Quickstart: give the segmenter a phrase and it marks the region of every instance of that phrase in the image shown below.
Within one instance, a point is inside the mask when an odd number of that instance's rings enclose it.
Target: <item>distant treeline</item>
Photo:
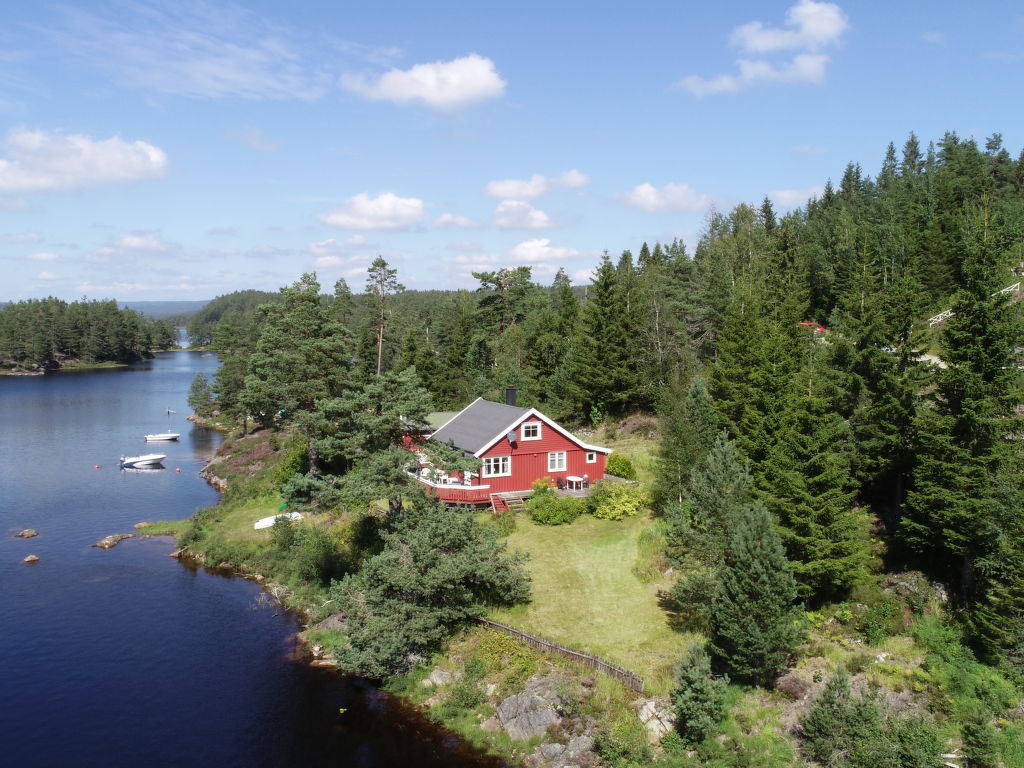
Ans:
[[[132,362],[140,359],[155,349],[167,349],[178,343],[174,325],[167,320],[153,320],[134,310],[119,308],[115,300],[69,302],[50,297],[10,303],[0,309],[0,365],[7,367],[59,367],[70,362]]]

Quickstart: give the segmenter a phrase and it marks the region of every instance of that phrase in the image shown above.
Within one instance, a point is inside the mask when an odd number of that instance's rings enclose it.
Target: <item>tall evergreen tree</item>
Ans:
[[[803,633],[801,611],[795,604],[797,588],[769,513],[759,501],[742,507],[728,536],[720,586],[711,597],[709,646],[715,659],[733,679],[765,685],[772,681],[793,652]]]

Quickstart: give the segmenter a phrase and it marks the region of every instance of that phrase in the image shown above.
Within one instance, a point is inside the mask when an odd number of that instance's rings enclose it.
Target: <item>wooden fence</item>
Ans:
[[[605,673],[617,679],[638,693],[644,693],[644,679],[637,674],[590,654],[563,646],[525,632],[512,626],[480,617],[479,623],[491,629],[513,637],[526,646],[544,652],[560,655],[572,661],[580,663],[588,667]]]

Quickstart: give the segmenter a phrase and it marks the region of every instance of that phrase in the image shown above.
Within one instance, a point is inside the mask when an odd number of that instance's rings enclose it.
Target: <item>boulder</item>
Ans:
[[[507,697],[499,704],[496,710],[497,716],[507,734],[513,739],[524,740],[544,734],[548,728],[558,722],[559,718],[552,702],[534,692],[528,691]]]
[[[26,539],[35,537],[39,535],[38,531],[34,529],[28,528],[30,529],[25,529],[14,535],[17,537],[24,538]]]
[[[137,530],[153,524],[152,522],[148,521],[145,521],[134,524],[132,527]]]
[[[117,545],[121,541],[125,539],[132,538],[135,534],[116,534],[107,536],[93,544],[92,546],[104,549],[110,549]]]
[[[499,720],[493,716],[481,722],[480,727],[482,731],[495,733],[502,731],[502,726]]]
[[[649,740],[653,743],[658,743],[664,735],[674,728],[675,720],[675,715],[670,703],[663,699],[652,698],[641,700],[635,703],[637,709],[638,717],[647,729]]]
[[[344,614],[339,612],[331,615],[327,617],[315,625],[313,628],[319,630],[339,630],[343,629],[345,625],[344,620]],[[257,578],[258,581],[262,579]]]
[[[427,679],[431,685],[441,687],[452,681],[452,673],[436,667],[430,674]]]
[[[36,554],[30,554],[23,559],[23,563],[34,563],[39,561],[40,559]]]

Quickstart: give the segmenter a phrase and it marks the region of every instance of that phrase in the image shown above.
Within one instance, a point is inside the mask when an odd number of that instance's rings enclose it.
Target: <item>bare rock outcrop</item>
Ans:
[[[21,531],[14,536],[27,539],[35,537],[39,535],[38,531],[34,529],[29,528]]]
[[[111,549],[123,540],[134,537],[134,534],[113,534],[105,537],[94,543],[92,546],[104,549]]]

